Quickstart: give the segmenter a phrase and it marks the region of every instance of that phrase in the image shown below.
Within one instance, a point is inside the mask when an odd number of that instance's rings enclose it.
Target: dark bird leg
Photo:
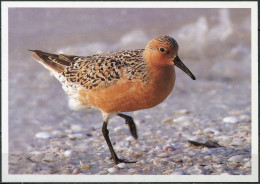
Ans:
[[[137,161],[129,161],[121,159],[119,159],[114,150],[109,137],[109,132],[107,128],[107,122],[109,122],[105,120],[103,123],[102,130],[103,135],[106,141],[110,151],[111,152],[111,156],[115,164],[122,163],[134,163]]]
[[[137,131],[136,126],[132,117],[121,113],[116,114],[120,117],[121,117],[125,119],[127,125],[128,125],[132,136],[136,139],[138,138],[137,133]]]

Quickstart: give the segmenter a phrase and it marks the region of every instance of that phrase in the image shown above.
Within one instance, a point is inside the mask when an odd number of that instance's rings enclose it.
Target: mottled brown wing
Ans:
[[[76,83],[82,86],[87,89],[94,89],[99,86],[106,88],[111,86],[118,82],[123,76],[128,79],[131,80],[138,77],[141,77],[141,71],[146,70],[147,66],[142,57],[143,50],[139,49],[141,50],[126,51],[112,52],[103,54],[84,57],[78,57],[76,61],[75,59],[72,67],[67,67],[63,73],[68,82]]]

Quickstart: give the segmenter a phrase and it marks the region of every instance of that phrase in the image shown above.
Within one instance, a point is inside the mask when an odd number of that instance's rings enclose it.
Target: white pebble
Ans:
[[[190,112],[186,109],[181,109],[173,112],[176,114],[188,114]]]
[[[75,132],[80,132],[82,129],[83,128],[79,125],[74,124],[70,126],[70,129]]]
[[[190,117],[186,116],[181,116],[173,120],[174,123],[180,123],[190,120]]]
[[[73,174],[79,174],[80,173],[80,169],[79,168],[75,168],[72,173]]]
[[[202,173],[202,170],[195,168],[193,169],[189,169],[188,172],[189,174],[194,175],[198,175]]]
[[[223,122],[226,123],[237,123],[241,120],[237,117],[233,116],[231,116],[223,118]]]
[[[237,155],[230,157],[228,160],[228,161],[233,162],[241,162],[244,158],[244,156],[242,155]]]
[[[175,171],[172,169],[168,170],[167,170],[162,173],[165,175],[169,175],[173,173]]]
[[[119,170],[115,167],[114,167],[107,169],[109,173],[115,173]]]
[[[132,142],[137,141],[131,136],[129,136],[125,139],[128,141]]]
[[[215,129],[211,128],[207,128],[203,130],[203,133],[207,133],[205,134],[209,133],[213,133],[213,134],[217,131]]]
[[[222,175],[231,175],[228,173],[221,173],[223,174],[219,174]]]
[[[173,117],[168,117],[164,119],[163,118],[162,123],[169,123],[173,122]]]
[[[216,136],[220,136],[221,134],[219,131],[215,131],[214,134]]]
[[[132,174],[137,173],[139,172],[135,169],[133,168],[131,168],[127,171]]]
[[[116,165],[121,169],[125,168],[126,166],[126,164],[124,163],[120,163]]]
[[[66,157],[70,157],[71,153],[72,155],[72,150],[66,150],[64,153],[65,158]]]
[[[38,138],[43,139],[47,139],[53,137],[53,135],[51,133],[47,132],[39,132],[35,134],[35,137]]]
[[[69,134],[68,136],[71,140],[76,139],[78,139],[83,138],[83,134],[81,133],[76,133],[74,134]]]
[[[169,157],[169,154],[167,153],[163,153],[156,155],[160,158],[164,158]]]

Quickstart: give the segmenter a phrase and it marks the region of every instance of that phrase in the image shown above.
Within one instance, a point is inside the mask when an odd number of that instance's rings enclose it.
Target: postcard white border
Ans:
[[[1,2],[2,35],[2,67],[1,71],[2,79],[2,154],[2,182],[52,182],[56,181],[71,182],[142,182],[214,182],[254,182],[258,181],[258,80],[258,45],[257,24],[258,12],[257,10],[258,2],[239,1],[225,2],[201,2],[197,1],[181,2],[166,2],[162,1],[154,2],[140,2],[136,1],[130,2],[106,2],[102,1],[94,2],[66,2],[58,1],[52,2],[48,1],[28,2],[8,2]],[[13,7],[19,8],[23,7],[70,8],[152,8],[251,8],[251,25],[252,35],[251,39],[252,65],[252,127],[252,175],[195,175],[197,176],[189,175],[102,175],[102,177],[99,175],[12,175],[8,174],[8,8]]]

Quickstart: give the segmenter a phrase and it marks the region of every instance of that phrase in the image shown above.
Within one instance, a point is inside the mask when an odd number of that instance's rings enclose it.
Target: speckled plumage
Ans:
[[[89,56],[73,56],[61,54],[57,55],[44,52],[38,50],[34,50],[35,54],[34,57],[37,57],[41,59],[41,61],[55,69],[51,72],[53,73],[57,72],[57,74],[53,74],[61,81],[62,85],[68,85],[63,87],[65,88],[72,87],[76,85],[84,88],[90,90],[94,90],[98,87],[107,88],[115,84],[119,80],[124,77],[131,81],[134,80],[140,80],[144,83],[149,82],[150,75],[149,70],[147,63],[142,56],[144,49],[138,49],[134,50],[122,51],[115,52],[111,52]]]
[[[156,106],[166,99],[173,89],[175,81],[175,70],[174,65],[180,68],[194,80],[194,76],[178,57],[178,44],[174,39],[168,36],[159,36],[151,40],[147,45],[145,49],[141,49],[112,52],[83,57],[61,54],[52,54],[36,50],[30,50],[34,52],[33,57],[51,72],[61,83],[63,88],[69,96],[69,106],[76,110],[84,108],[98,108],[102,113],[104,122],[103,123],[102,132],[110,150],[113,159],[115,164],[120,162],[133,163],[125,160],[119,159],[114,150],[108,135],[107,124],[111,116],[115,114],[120,117],[124,118],[129,126],[132,137],[137,138],[136,126],[132,118],[120,112],[127,112],[150,108]]]

